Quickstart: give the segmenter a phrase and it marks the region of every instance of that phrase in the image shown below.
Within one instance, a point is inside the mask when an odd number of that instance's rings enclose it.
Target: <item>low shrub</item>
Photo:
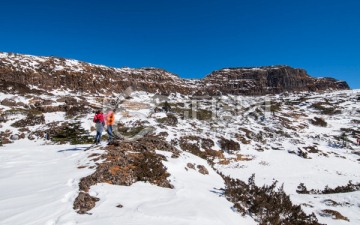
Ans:
[[[322,118],[316,117],[313,118],[315,119],[311,119],[310,122],[312,124],[316,126],[326,127],[327,126],[327,122]]]
[[[200,138],[196,136],[185,136],[180,138],[180,143],[179,141],[180,148],[184,151],[190,152],[191,153],[204,159],[208,158],[206,152],[200,150]]]
[[[249,215],[255,219],[260,225],[266,225],[271,224],[278,225],[282,224],[301,225],[320,225],[315,215],[314,214],[306,215],[299,205],[294,205],[291,201],[289,196],[284,191],[282,186],[277,189],[277,181],[273,182],[270,186],[266,185],[261,187],[256,186],[255,181],[255,175],[252,175],[246,183],[240,180],[229,178],[231,177],[223,177],[226,185],[224,193],[228,200],[234,203],[233,208],[244,215]]]
[[[349,181],[347,185],[335,187],[336,188],[330,188],[327,186],[323,189],[325,190],[318,190],[314,189],[308,190],[305,185],[304,183],[300,183],[297,188],[297,190],[296,192],[300,194],[331,194],[346,193],[358,191],[360,190],[360,183],[353,184],[352,181]]]
[[[325,102],[317,102],[319,103],[315,103],[311,105],[311,107],[319,111],[320,111],[321,114],[330,115],[340,114],[341,112],[341,110],[339,110],[335,107],[331,106],[327,107],[323,106],[326,104],[329,105],[329,103]]]
[[[141,131],[146,127],[143,126],[136,126],[132,127],[119,127],[117,128],[117,132],[118,132],[122,135],[126,137],[132,137],[139,133]]]
[[[19,128],[21,127],[25,127],[38,125],[46,123],[45,122],[45,118],[43,114],[38,115],[36,114],[30,114],[32,113],[28,114],[26,118],[24,119],[19,120],[12,124],[11,125],[11,126]]]
[[[171,126],[176,126],[178,122],[178,120],[176,116],[172,114],[167,114],[167,117],[162,118],[158,119],[157,120],[158,124],[159,123],[165,124]]]
[[[351,121],[352,123],[356,124],[360,124],[360,120],[357,120],[355,119]]]
[[[56,143],[62,144],[69,143],[73,145],[82,144],[88,144],[93,143],[94,140],[92,136],[83,128],[82,127],[80,122],[76,122],[74,123],[64,123],[63,125],[54,127],[49,129],[43,133],[50,135],[49,136],[50,140]]]
[[[193,112],[194,111],[190,108],[191,109],[180,108],[176,108],[171,111],[178,113],[177,114],[181,115],[182,118],[185,118],[186,116],[190,118],[201,120],[204,121],[213,119],[212,118],[212,111],[207,110],[203,109],[199,109]]]
[[[226,139],[222,137],[218,142],[220,146],[221,150],[222,150],[226,152],[236,151],[240,150],[240,144],[237,142],[232,140]]]
[[[196,111],[196,118],[199,120],[211,120],[212,118],[212,112],[207,110],[201,109],[200,109]]]

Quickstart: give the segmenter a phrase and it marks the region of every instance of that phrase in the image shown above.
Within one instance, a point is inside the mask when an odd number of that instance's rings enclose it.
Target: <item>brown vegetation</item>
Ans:
[[[325,190],[318,190],[314,189],[308,190],[304,183],[300,183],[297,188],[297,190],[296,192],[300,194],[330,194],[345,193],[359,191],[360,189],[360,183],[353,184],[352,181],[349,181],[347,185],[335,187],[336,188],[330,188],[327,186],[323,189]]]
[[[326,127],[327,126],[327,122],[322,118],[316,117],[313,118],[315,119],[311,119],[310,122],[312,124],[316,126]]]
[[[164,156],[156,154],[155,150],[160,150],[172,152],[174,154],[178,155],[179,151],[161,138],[160,137],[145,137],[139,140],[130,142],[128,141],[121,141],[114,143],[106,148],[106,153],[99,158],[104,160],[98,165],[94,173],[81,179],[79,185],[80,193],[88,192],[91,186],[97,183],[107,183],[117,185],[130,185],[138,181],[148,182],[164,188],[172,188],[172,186],[167,178],[171,175],[166,171],[166,167],[162,163],[162,161],[167,159]],[[76,209],[78,213],[85,213],[95,206],[95,204],[90,204],[94,199],[86,198],[83,204],[74,203],[74,209]],[[91,202],[87,204],[86,199]]]
[[[224,151],[227,152],[237,151],[240,150],[240,145],[239,143],[232,140],[227,139],[225,138],[221,138],[219,141],[220,148]]]
[[[320,211],[320,215],[324,217],[331,217],[336,220],[342,220],[350,222],[350,220],[337,211],[328,209],[327,209]]]
[[[270,186],[257,187],[255,183],[255,175],[249,178],[248,183],[228,177],[223,177],[225,181],[225,195],[229,201],[233,202],[236,210],[244,215],[250,215],[261,225],[273,224],[276,225],[284,224],[299,225],[319,225],[317,218],[314,214],[306,215],[299,205],[293,205],[288,195],[284,191],[282,186],[276,190],[277,183],[276,181]]]

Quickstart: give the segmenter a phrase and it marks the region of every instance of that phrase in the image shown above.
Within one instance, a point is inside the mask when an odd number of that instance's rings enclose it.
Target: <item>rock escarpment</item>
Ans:
[[[292,68],[288,66],[276,66],[252,68],[231,68],[214,71],[203,79],[195,80],[181,79],[176,75],[161,69],[153,68],[142,68],[138,69],[128,68],[114,68],[61,58],[53,57],[40,57],[10,53],[0,53],[0,87],[2,92],[12,91],[29,92],[34,87],[47,91],[56,90],[68,90],[79,93],[85,92],[90,93],[114,93],[123,91],[130,86],[135,90],[144,91],[152,93],[167,94],[177,92],[183,94],[216,95],[217,94],[256,95],[273,94],[285,92],[302,91],[321,91],[331,89],[338,90],[349,89],[348,83],[330,78],[314,78],[309,76],[305,70]]]
[[[204,79],[204,81],[207,85],[207,92],[214,94],[218,92],[229,94],[242,95],[254,95],[275,94],[284,92],[303,91],[322,91],[330,89],[338,90],[349,89],[349,87],[347,83],[343,81],[338,81],[332,78],[314,78],[309,76],[305,70],[292,68],[288,66],[268,66],[270,67],[248,68],[234,68],[218,70],[213,72]]]

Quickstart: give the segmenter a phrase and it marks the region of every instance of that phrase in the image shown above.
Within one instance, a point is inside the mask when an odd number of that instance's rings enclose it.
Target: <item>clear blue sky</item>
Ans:
[[[186,78],[200,78],[214,70],[229,67],[273,65],[283,64],[306,69],[312,76],[329,76],[348,81],[352,88],[360,88],[360,1],[356,0],[186,0],[107,0],[67,1],[53,0],[49,1],[41,0],[26,1],[12,0],[0,0],[0,51],[23,53],[37,55],[51,55],[77,59],[93,63],[117,67],[145,67],[149,66],[162,68]]]

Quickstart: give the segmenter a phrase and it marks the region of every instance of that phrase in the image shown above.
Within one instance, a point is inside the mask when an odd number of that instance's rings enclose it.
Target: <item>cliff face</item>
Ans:
[[[221,93],[227,94],[248,95],[259,95],[280,93],[286,91],[318,91],[330,89],[350,89],[346,82],[340,82],[331,78],[313,78],[308,75],[305,70],[292,68],[287,66],[264,67],[254,68],[242,68],[224,69],[213,72],[201,80],[188,80],[179,78],[178,76],[161,69],[151,68],[131,69],[133,68],[114,68],[86,63],[74,60],[52,57],[40,57],[9,53],[0,53],[0,79],[1,83],[0,88],[8,90],[11,85],[11,90],[19,88],[24,91],[28,87],[37,87],[46,91],[57,90],[70,90],[76,92],[101,93],[108,93],[121,92],[130,86],[137,90],[146,91],[151,93],[168,94],[174,92],[178,92],[184,94],[208,94],[213,95]]]
[[[346,89],[350,89],[347,83],[343,81],[338,81],[331,78],[314,78],[309,76],[305,70],[292,68],[288,66],[273,66],[271,67],[247,68],[240,68],[224,69],[213,72],[204,78],[205,83],[209,84],[209,91],[213,93],[214,92],[219,91],[223,93],[246,95],[256,95],[273,94],[285,92],[302,91],[321,91],[331,89],[339,90]]]

